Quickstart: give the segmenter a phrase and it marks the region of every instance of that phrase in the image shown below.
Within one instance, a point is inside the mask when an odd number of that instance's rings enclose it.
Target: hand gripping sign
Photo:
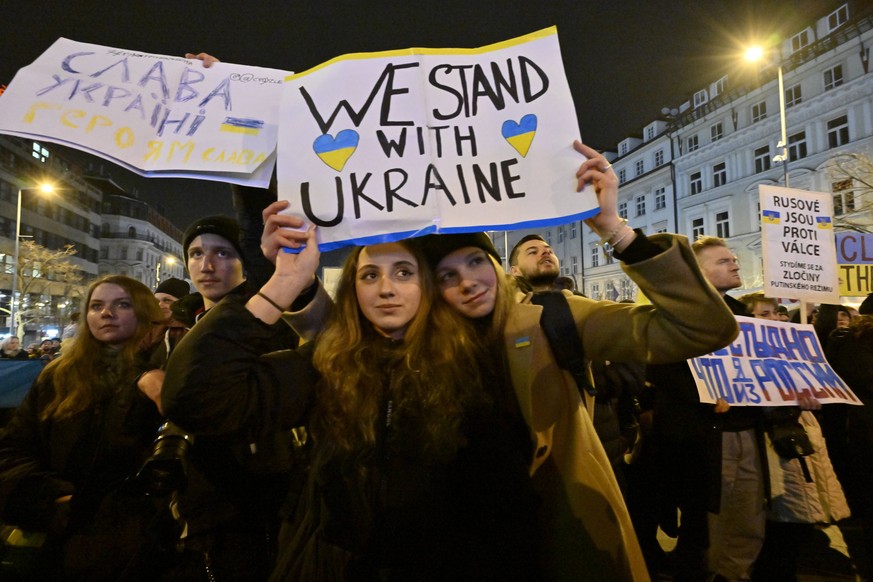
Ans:
[[[0,132],[58,143],[95,154],[146,177],[191,177],[267,187],[275,161],[279,103],[285,71],[216,62],[209,70],[196,60],[137,52],[59,39],[31,65],[20,70],[0,100]]]
[[[320,227],[320,247],[325,250],[353,244],[385,242],[433,232],[461,232],[542,227],[587,218],[599,211],[593,188],[576,193],[575,172],[582,160],[570,145],[578,137],[575,110],[562,65],[556,29],[552,28],[479,49],[411,49],[378,53],[345,55],[287,79],[282,97],[278,165],[279,198],[292,201],[288,212],[299,214]]]

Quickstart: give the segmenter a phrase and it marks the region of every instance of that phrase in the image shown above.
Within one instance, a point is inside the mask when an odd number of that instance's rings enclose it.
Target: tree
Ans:
[[[16,320],[12,326],[19,337],[23,337],[24,325],[45,316],[46,310],[37,306],[31,307],[26,306],[26,298],[30,295],[40,295],[59,296],[71,299],[81,297],[83,289],[82,284],[83,277],[79,267],[69,259],[78,253],[73,245],[66,245],[61,249],[53,250],[42,246],[33,241],[28,240],[20,243],[18,262],[18,307],[15,312]],[[8,309],[0,308],[8,314]]]
[[[831,180],[842,188],[834,191],[835,199],[835,216],[834,227],[864,233],[873,233],[873,222],[871,218],[873,214],[873,159],[862,153],[848,153],[839,155],[832,159],[832,164],[828,170]]]

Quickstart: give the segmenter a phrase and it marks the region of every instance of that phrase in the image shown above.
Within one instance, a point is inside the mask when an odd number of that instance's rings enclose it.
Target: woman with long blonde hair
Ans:
[[[126,276],[107,276],[91,284],[84,302],[87,324],[82,326],[70,348],[43,370],[0,438],[0,520],[24,529],[49,532],[41,575],[77,579],[99,580],[154,575],[159,562],[148,555],[147,529],[154,516],[151,501],[129,485],[162,420],[154,404],[136,389],[136,378],[149,367],[144,353],[156,326],[164,317],[149,288]]]

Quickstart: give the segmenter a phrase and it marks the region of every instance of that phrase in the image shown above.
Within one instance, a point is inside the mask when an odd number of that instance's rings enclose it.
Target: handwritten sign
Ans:
[[[278,114],[284,71],[220,63],[206,69],[196,60],[137,52],[59,39],[31,65],[20,70],[3,94],[0,109],[0,132],[64,144],[103,157],[144,176],[199,178],[267,186],[274,165],[278,126]]]
[[[812,326],[737,316],[741,333],[732,344],[709,355],[688,360],[702,402],[714,403],[720,397],[733,406],[779,406],[796,405],[798,396],[814,397],[823,403],[863,404],[826,361],[823,351]]]
[[[830,194],[770,186],[759,186],[762,227],[762,247],[764,263],[764,292],[771,297],[786,297],[814,302],[837,303],[839,291],[834,240],[832,200]]]
[[[347,55],[287,79],[281,109],[278,168],[279,198],[291,200],[291,210],[320,226],[320,248],[327,250],[353,244],[372,244],[435,232],[461,232],[545,226],[589,217],[598,211],[593,188],[576,193],[575,171],[583,160],[570,146],[578,136],[575,111],[562,65],[556,29],[552,28],[480,49],[412,49],[379,53]]]
[[[841,232],[836,234],[837,261],[839,270],[840,296],[863,296],[873,292],[873,234],[853,232]]]

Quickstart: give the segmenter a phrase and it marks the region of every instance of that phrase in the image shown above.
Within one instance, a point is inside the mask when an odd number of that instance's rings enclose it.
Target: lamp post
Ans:
[[[171,266],[175,264],[176,260],[174,256],[169,256],[164,259],[160,258],[157,262],[155,268],[156,282],[156,286],[160,284],[161,280],[162,264],[165,259],[167,265],[171,267]]]
[[[15,303],[18,279],[19,250],[19,244],[21,224],[21,214],[23,191],[37,189],[45,193],[50,193],[54,191],[54,187],[48,184],[44,184],[36,188],[20,188],[18,192],[16,218],[16,226],[13,257],[13,271],[9,318],[10,316],[10,335],[16,335],[15,322]]]
[[[776,146],[781,149],[781,153],[774,157],[774,162],[782,162],[784,175],[785,187],[789,187],[788,170],[788,163],[789,159],[788,150],[786,119],[785,97],[782,65],[780,60],[777,64],[777,73],[780,111],[781,141]],[[765,52],[761,47],[754,46],[746,50],[745,59],[750,62],[757,62],[764,56]]]

